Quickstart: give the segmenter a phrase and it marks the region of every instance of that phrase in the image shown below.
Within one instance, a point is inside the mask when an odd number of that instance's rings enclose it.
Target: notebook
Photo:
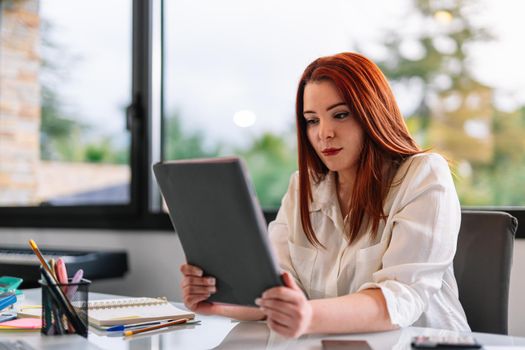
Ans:
[[[5,331],[40,331],[43,322],[39,319],[31,318],[23,318],[21,319],[17,319],[0,323],[0,331],[4,330]]]
[[[40,305],[23,305],[19,307],[17,311],[17,318],[41,318],[42,312],[42,306]]]
[[[123,298],[118,299],[113,299],[94,301],[88,302],[88,318],[90,324],[98,327],[102,327],[140,323],[163,320],[175,320],[183,318],[193,319],[195,315],[193,312],[182,310],[174,306],[164,298]]]

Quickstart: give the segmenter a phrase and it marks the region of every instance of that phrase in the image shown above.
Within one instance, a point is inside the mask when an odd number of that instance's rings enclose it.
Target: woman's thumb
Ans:
[[[282,280],[285,286],[295,290],[301,290],[298,286],[291,274],[289,272],[285,271],[282,275]]]

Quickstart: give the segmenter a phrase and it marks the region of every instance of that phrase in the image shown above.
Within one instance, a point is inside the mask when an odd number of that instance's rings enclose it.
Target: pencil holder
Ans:
[[[70,278],[68,284],[48,284],[46,280],[43,278],[39,281],[42,289],[42,324],[41,333],[46,335],[78,334],[84,337],[88,336],[88,294],[91,281],[84,279],[77,283],[73,283]],[[83,322],[84,327],[74,327],[79,321]],[[75,321],[70,319],[73,313],[75,317]]]

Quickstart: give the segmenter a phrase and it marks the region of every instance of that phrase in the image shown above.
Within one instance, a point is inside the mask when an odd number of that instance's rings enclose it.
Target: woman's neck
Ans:
[[[338,172],[336,173],[337,185],[338,193],[342,192],[343,193],[351,193],[355,179],[355,173],[345,172]]]
[[[336,190],[338,198],[339,205],[343,219],[347,220],[347,216],[349,213],[349,206],[353,192],[357,172],[353,171],[340,171],[336,173]],[[381,169],[382,175],[382,180],[387,186],[394,176],[398,168],[393,162],[389,160],[384,163]]]
[[[339,204],[341,211],[342,216],[344,219],[347,217],[349,209],[348,206],[350,202],[350,199],[352,195],[353,187],[355,179],[355,173],[345,172],[336,172],[336,186]]]

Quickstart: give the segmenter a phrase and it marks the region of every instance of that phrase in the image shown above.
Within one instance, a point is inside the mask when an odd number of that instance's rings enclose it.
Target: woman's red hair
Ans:
[[[296,116],[298,143],[299,189],[301,222],[307,238],[312,245],[322,246],[315,234],[310,218],[309,207],[312,200],[311,180],[317,183],[324,179],[329,170],[318,156],[307,138],[305,119],[303,113],[305,85],[312,82],[329,81],[333,83],[354,117],[359,121],[365,135],[351,198],[348,204],[349,220],[346,224],[348,242],[353,243],[359,236],[362,228],[371,228],[372,239],[376,237],[380,221],[385,218],[383,210],[384,201],[391,185],[393,172],[402,161],[412,155],[423,152],[410,135],[385,76],[375,64],[364,56],[354,53],[341,53],[336,55],[318,58],[307,67],[300,80],[296,100]],[[385,173],[385,164],[390,168]]]

